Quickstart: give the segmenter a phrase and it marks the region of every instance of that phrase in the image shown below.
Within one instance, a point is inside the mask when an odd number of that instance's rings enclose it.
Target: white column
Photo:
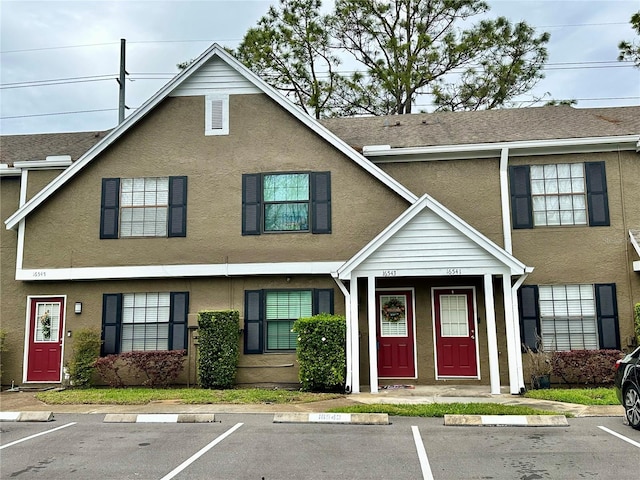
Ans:
[[[487,332],[487,338],[489,358],[490,383],[491,387],[491,394],[495,395],[500,394],[500,384],[499,361],[496,324],[495,309],[492,280],[492,274],[484,274],[485,309]]]
[[[375,276],[368,276],[367,297],[367,302],[369,353],[370,389],[371,393],[378,393],[377,348],[376,321],[375,290]]]
[[[351,377],[352,387],[352,393],[360,393],[360,382],[359,367],[360,363],[359,354],[359,340],[358,317],[358,277],[352,277],[350,284],[350,310],[351,332],[351,361],[352,373]]]
[[[507,343],[507,348],[509,372],[510,394],[520,394],[518,367],[519,363],[518,358],[521,354],[520,343],[520,339],[515,337],[515,333],[513,309],[513,305],[511,293],[511,283],[510,274],[506,273],[502,275],[504,307]]]
[[[345,295],[345,308],[346,330],[346,374],[345,385],[348,392],[353,392],[352,377],[353,362],[352,359],[353,351],[352,340],[351,341],[353,328],[351,321],[352,315],[351,316],[350,296],[347,291]]]

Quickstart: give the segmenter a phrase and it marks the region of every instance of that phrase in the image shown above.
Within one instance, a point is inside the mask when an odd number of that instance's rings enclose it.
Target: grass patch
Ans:
[[[563,389],[531,390],[526,393],[525,397],[529,398],[547,400],[586,405],[618,405],[619,403],[614,388],[585,388],[583,389]]]
[[[306,403],[342,397],[344,395],[325,393],[312,393],[296,391],[269,389],[243,389],[213,390],[192,388],[158,389],[134,387],[130,388],[105,388],[71,389],[60,391],[50,391],[42,392],[35,394],[37,399],[51,405],[76,404],[84,404],[141,405],[156,401],[173,401],[184,404],[216,404],[220,403],[233,404],[273,404]]]
[[[379,404],[357,405],[345,407],[330,408],[329,412],[336,413],[386,413],[392,416],[433,417],[442,417],[446,414],[459,415],[557,415],[558,412],[534,409],[526,406],[509,405],[505,405],[494,403],[436,403],[432,404]]]

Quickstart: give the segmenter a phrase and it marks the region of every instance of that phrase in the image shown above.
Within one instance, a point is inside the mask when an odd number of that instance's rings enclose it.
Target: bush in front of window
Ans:
[[[298,336],[297,357],[299,365],[299,380],[304,391],[344,391],[346,376],[346,324],[345,317],[340,315],[321,314],[308,318],[301,318],[294,323],[293,330]]]
[[[93,375],[96,369],[95,364],[100,355],[101,339],[101,335],[98,330],[86,328],[74,331],[72,354],[71,358],[68,364],[71,384],[77,387],[87,387],[92,385],[92,381]]]
[[[624,356],[623,352],[619,350],[574,350],[572,351],[557,351],[552,354],[553,375],[561,378],[566,384],[578,386],[580,385],[599,386],[604,386],[613,385],[615,373],[614,368],[615,362]]]
[[[200,311],[198,315],[198,365],[199,383],[202,388],[231,388],[235,383],[239,354],[239,342],[240,336],[238,311]]]
[[[184,361],[186,357],[186,350],[161,351],[133,351],[120,354],[114,354],[99,358],[95,363],[96,368],[103,381],[113,387],[122,387],[128,384],[155,387],[166,387],[176,383],[177,378],[184,368]]]

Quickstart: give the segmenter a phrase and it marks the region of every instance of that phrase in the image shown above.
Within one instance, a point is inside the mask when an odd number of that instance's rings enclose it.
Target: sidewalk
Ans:
[[[571,413],[577,417],[602,416],[624,416],[622,405],[604,406],[589,406],[525,398],[504,392],[499,395],[491,395],[485,386],[417,386],[413,388],[385,389],[376,394],[368,393],[351,394],[337,399],[301,404],[254,404],[246,405],[224,404],[204,404],[192,405],[182,404],[175,401],[160,401],[142,405],[48,405],[35,398],[36,392],[24,391],[15,392],[3,391],[0,395],[0,411],[9,412],[51,411],[55,413],[141,413],[262,413],[299,412],[320,413],[332,408],[360,404],[418,404],[441,403],[498,403],[506,405],[520,405],[562,413]]]

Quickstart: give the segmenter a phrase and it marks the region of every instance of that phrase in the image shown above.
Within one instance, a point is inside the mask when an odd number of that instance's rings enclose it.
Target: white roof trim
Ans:
[[[351,279],[351,273],[388,240],[417,215],[427,208],[464,235],[511,270],[512,274],[519,275],[533,271],[532,267],[528,267],[468,224],[426,193],[417,202],[413,204],[368,244],[337,270],[338,278],[346,280]]]
[[[9,167],[8,164],[0,164],[0,176],[20,176],[21,174],[21,169],[13,167]]]
[[[412,204],[418,198],[399,182],[366,159],[343,141],[298,108],[285,97],[234,58],[215,42],[190,65],[171,80],[132,114],[110,132],[100,141],[92,147],[81,157],[34,196],[5,221],[7,230],[15,228],[21,220],[34,210],[52,194],[61,187],[114,142],[125,132],[143,118],[173,91],[177,88],[198,69],[216,55],[285,109],[348,157],[405,199]]]
[[[188,277],[219,277],[265,275],[331,275],[343,262],[293,262],[271,263],[223,264],[152,265],[142,266],[79,267],[65,268],[16,269],[16,280],[27,281],[46,281],[79,280],[165,278]]]
[[[640,135],[626,135],[622,136],[593,137],[539,140],[469,144],[384,148],[379,145],[362,147],[364,154],[367,158],[376,157],[376,162],[383,162],[383,157],[427,156],[434,160],[439,160],[451,158],[487,158],[499,156],[502,149],[508,148],[511,156],[545,155],[556,153],[572,153],[599,152],[615,150],[635,151],[640,142]],[[397,161],[408,161],[405,159]]]

